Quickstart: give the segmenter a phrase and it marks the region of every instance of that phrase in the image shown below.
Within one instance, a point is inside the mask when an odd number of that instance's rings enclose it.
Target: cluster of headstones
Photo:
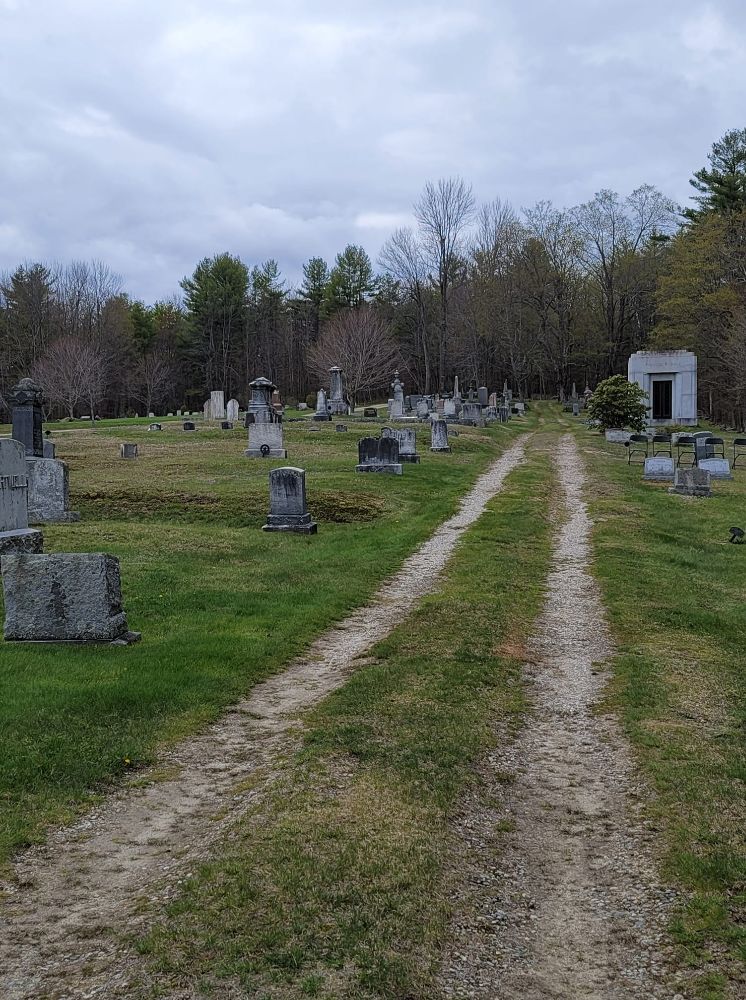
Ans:
[[[130,643],[140,638],[139,634],[130,632],[122,608],[119,561],[106,553],[65,553],[43,554],[43,532],[28,525],[78,521],[80,515],[69,510],[68,489],[69,478],[66,464],[54,458],[42,436],[42,392],[30,379],[23,379],[10,394],[12,413],[12,438],[0,440],[0,561],[5,607],[4,636],[6,640]]]
[[[505,382],[502,393],[489,392],[486,386],[477,387],[476,379],[472,381],[465,397],[461,394],[458,377],[454,379],[453,393],[404,395],[404,386],[397,370],[391,385],[393,395],[388,401],[388,415],[391,420],[404,422],[418,420],[422,422],[441,419],[447,422],[480,427],[497,421],[506,423],[513,415],[525,413],[525,402],[513,400],[513,394]]]
[[[582,395],[577,393],[576,383],[573,383],[570,397],[566,398],[564,390],[560,388],[560,402],[563,406],[564,412],[570,412],[575,416],[579,416],[586,406],[593,392],[587,384]]]
[[[646,450],[651,441],[655,450],[656,438],[662,450],[667,450],[668,454],[645,455],[643,462],[643,480],[655,482],[673,482],[669,493],[697,497],[712,497],[711,480],[733,480],[730,461],[723,456],[717,456],[712,442],[713,436],[711,431],[667,435],[648,435],[636,434],[616,429],[610,429],[605,432],[606,440],[615,443],[622,443],[629,448],[634,448],[637,443]],[[688,467],[681,467],[681,455],[674,459],[673,450],[678,445],[687,446],[686,454],[691,454],[692,464]]]
[[[344,371],[339,366],[334,366],[329,370],[330,378],[329,393],[323,387],[318,390],[317,395],[316,410],[312,420],[319,422],[331,421],[333,417],[351,414],[354,410],[346,390]]]

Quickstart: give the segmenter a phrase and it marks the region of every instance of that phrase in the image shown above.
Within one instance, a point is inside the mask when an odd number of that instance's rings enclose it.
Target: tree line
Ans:
[[[427,183],[413,207],[414,226],[393,231],[374,263],[361,246],[347,245],[331,264],[317,256],[304,263],[302,282],[290,287],[274,259],[251,267],[229,252],[202,259],[171,300],[147,304],[129,295],[120,280],[103,262],[25,263],[0,278],[0,404],[18,378],[31,374],[43,385],[51,412],[61,416],[116,415],[200,408],[209,390],[218,388],[246,403],[249,382],[260,373],[277,383],[286,399],[301,400],[325,383],[328,368],[337,363],[347,370],[351,395],[362,399],[385,391],[397,366],[409,390],[427,393],[451,389],[454,376],[495,387],[507,380],[516,393],[555,397],[625,370],[629,354],[640,349],[688,348],[699,354],[701,409],[715,420],[741,428],[746,420],[746,129],[730,131],[712,146],[707,165],[693,174],[694,207],[682,210],[657,189],[645,184],[625,195],[604,189],[581,205],[562,209],[545,200],[519,211],[500,199],[478,205],[467,182],[457,177]]]

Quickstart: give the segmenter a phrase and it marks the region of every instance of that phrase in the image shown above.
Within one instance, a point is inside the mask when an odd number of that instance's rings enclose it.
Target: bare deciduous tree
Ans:
[[[388,326],[376,313],[373,307],[367,306],[338,313],[323,329],[318,341],[309,350],[308,361],[309,367],[326,385],[329,369],[336,365],[344,369],[348,393],[353,404],[361,393],[379,390],[389,385],[394,370],[398,363],[398,349]]]
[[[157,404],[161,403],[168,393],[173,373],[172,366],[165,351],[154,349],[139,360],[136,373],[137,385],[134,394],[144,405],[146,413],[150,413]]]
[[[413,348],[413,355],[416,360],[422,359],[422,385],[426,394],[430,392],[431,378],[431,364],[427,320],[427,271],[421,247],[411,229],[407,228],[397,229],[382,248],[379,258],[379,265],[400,284],[415,307],[415,334]]]
[[[55,341],[49,348],[34,370],[34,376],[41,386],[48,401],[63,408],[71,420],[75,415],[75,409],[85,403],[93,422],[97,406],[105,390],[108,368],[106,352],[99,345],[70,336],[64,336]]]

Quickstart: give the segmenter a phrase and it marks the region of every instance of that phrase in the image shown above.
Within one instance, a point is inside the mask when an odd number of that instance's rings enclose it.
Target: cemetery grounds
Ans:
[[[83,863],[55,887],[73,901],[97,888],[97,858],[85,846],[106,808],[189,779],[179,747],[216,749],[199,738],[263,682],[280,677],[327,629],[367,604],[503,451],[516,459],[482,517],[463,531],[440,579],[400,616],[392,587],[391,628],[278,734],[247,779],[230,774],[232,723],[223,729],[225,755],[202,768],[229,791],[195,843],[181,845],[146,892],[134,891],[114,921],[82,930],[53,945],[44,938],[55,909],[24,913],[26,945],[1,943],[3,996],[211,997],[679,996],[715,1000],[746,995],[744,972],[744,548],[728,544],[728,528],[743,523],[746,472],[715,486],[711,501],[673,497],[626,464],[626,454],[551,405],[536,405],[524,419],[486,429],[460,428],[449,455],[429,455],[429,430],[417,426],[422,463],[397,476],[355,476],[356,442],[370,426],[285,423],[287,463],[244,460],[245,430],[183,432],[175,422],[152,434],[133,422],[56,432],[58,455],[71,466],[71,502],[82,522],[44,528],[46,551],[106,551],[120,557],[125,608],[143,643],[124,649],[1,646],[0,775],[3,906],[8,915],[43,889],[45,867],[71,838],[53,831],[68,825]],[[268,468],[283,464],[303,466],[317,537],[265,535]],[[584,654],[585,687],[564,715],[555,715],[558,691],[543,685],[559,652]],[[618,899],[639,919],[639,957],[621,932],[592,943],[619,915],[603,908]],[[565,870],[541,842],[543,814],[570,864]],[[138,441],[141,457],[130,463],[117,457],[124,440]],[[607,853],[641,863],[631,874],[606,863]],[[143,841],[159,842],[158,816],[153,816]],[[586,617],[574,634],[572,616],[579,608]],[[603,889],[597,912],[587,902]]]

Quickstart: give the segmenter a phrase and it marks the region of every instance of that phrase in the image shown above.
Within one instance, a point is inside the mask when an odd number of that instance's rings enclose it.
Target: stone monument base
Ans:
[[[387,464],[380,463],[376,464],[357,464],[355,472],[369,472],[402,475],[403,471],[401,463],[395,463]]]
[[[331,414],[325,413],[327,414],[315,412],[312,418],[315,421],[331,421]]]
[[[316,534],[318,527],[317,523],[312,521],[310,513],[296,516],[288,515],[268,515],[267,522],[262,528],[262,530],[272,532],[290,532],[306,534]]]
[[[272,448],[265,446],[268,450],[263,452],[260,448],[249,448],[244,451],[244,456],[251,458],[278,458],[287,459],[287,453],[286,449]]]
[[[402,453],[400,450],[400,462],[405,463],[405,462],[409,463],[420,464],[420,455],[415,453]]]
[[[13,553],[20,553],[41,554],[43,550],[43,535],[41,531],[36,529],[27,528],[0,532],[0,556]]]

